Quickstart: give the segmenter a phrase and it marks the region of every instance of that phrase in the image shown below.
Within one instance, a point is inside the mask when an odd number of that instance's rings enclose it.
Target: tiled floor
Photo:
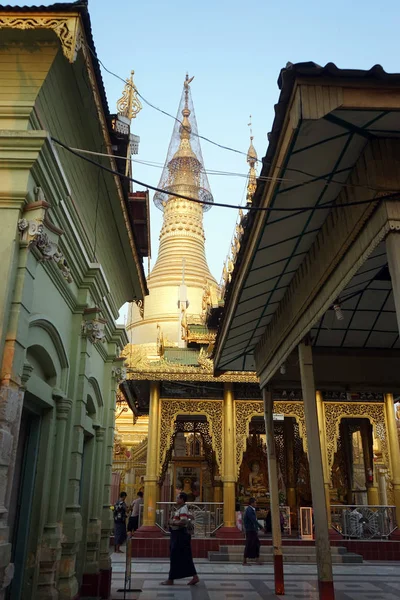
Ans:
[[[168,573],[169,563],[163,559],[143,560],[135,559],[132,563],[131,587],[143,589],[141,593],[126,593],[126,600],[269,600],[281,598],[288,600],[319,600],[317,590],[316,567],[312,565],[285,565],[285,596],[276,596],[274,592],[273,569],[272,565],[243,567],[237,564],[210,564],[205,558],[194,561],[201,581],[197,586],[190,588],[186,585],[188,580],[177,581],[173,587],[161,587],[160,582],[165,580]],[[400,600],[400,563],[377,563],[365,562],[361,565],[338,565],[334,567],[334,575],[336,600]],[[118,600],[124,598],[123,593],[116,591],[124,587],[125,555],[113,554],[113,592],[110,598]]]

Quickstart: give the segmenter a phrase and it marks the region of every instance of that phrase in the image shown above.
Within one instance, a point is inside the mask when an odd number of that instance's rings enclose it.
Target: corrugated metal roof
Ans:
[[[275,157],[277,147],[288,106],[297,79],[305,78],[309,79],[342,80],[354,81],[361,80],[371,82],[386,82],[392,86],[400,86],[400,73],[389,74],[378,64],[367,70],[340,69],[332,63],[328,63],[324,68],[312,62],[294,64],[288,63],[285,68],[281,70],[278,80],[278,85],[281,91],[278,102],[275,106],[275,116],[271,132],[268,136],[269,142],[266,154],[262,161],[263,165],[260,176],[266,179],[259,180],[253,200],[253,206],[257,207],[261,204],[267,179],[270,175],[271,166]],[[220,336],[224,325],[224,318],[228,310],[237,281],[241,265],[249,239],[253,234],[253,228],[257,213],[249,211],[246,217],[246,223],[240,249],[237,256],[231,282],[227,289],[224,308],[220,319],[214,352],[214,356],[219,347]]]

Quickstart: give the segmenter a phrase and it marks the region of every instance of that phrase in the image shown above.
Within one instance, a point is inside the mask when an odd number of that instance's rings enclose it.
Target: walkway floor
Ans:
[[[187,585],[187,580],[177,581],[173,587],[161,587],[160,583],[167,578],[169,563],[166,559],[135,559],[132,563],[132,588],[142,588],[142,593],[126,593],[126,600],[269,600],[281,598],[288,600],[318,600],[316,569],[315,565],[285,565],[285,596],[276,596],[274,592],[273,571],[272,565],[243,567],[237,564],[211,564],[205,559],[197,559],[195,563],[201,582],[191,589]],[[365,562],[360,565],[334,565],[334,575],[336,600],[400,600],[400,562]],[[113,554],[113,588],[111,599],[122,600],[124,595],[116,590],[124,588],[125,554]]]

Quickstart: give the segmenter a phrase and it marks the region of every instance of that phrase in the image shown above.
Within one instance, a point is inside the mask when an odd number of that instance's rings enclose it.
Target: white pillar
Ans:
[[[323,467],[317,410],[311,346],[303,342],[299,346],[299,358],[303,398],[308,444],[308,452],[312,498],[314,519],[316,552],[319,590],[319,600],[334,600],[334,594],[331,551],[330,547],[327,517]]]
[[[266,436],[268,465],[270,503],[274,564],[275,595],[284,595],[284,577],[283,566],[282,545],[280,520],[277,461],[273,422],[273,397],[271,391],[263,387],[264,411]]]

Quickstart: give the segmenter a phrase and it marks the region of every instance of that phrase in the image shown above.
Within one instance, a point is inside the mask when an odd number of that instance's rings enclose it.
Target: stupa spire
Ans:
[[[247,162],[249,165],[248,183],[247,188],[246,201],[246,205],[249,206],[252,204],[252,199],[256,189],[257,181],[256,164],[258,159],[256,151],[253,144],[252,123],[250,114],[250,121],[248,125],[250,129],[250,144],[247,155]]]
[[[203,225],[203,212],[209,209],[210,205],[202,205],[180,197],[180,196],[212,202],[213,200],[203,162],[190,88],[193,78],[186,74],[180,104],[163,171],[158,187],[162,190],[154,195],[154,202],[164,213],[163,223],[160,235],[160,244],[158,257],[148,281],[149,288],[170,285],[180,286],[182,259],[185,258],[185,278],[189,286],[204,287],[204,278],[214,284],[216,283],[209,270],[205,255],[205,239]]]

